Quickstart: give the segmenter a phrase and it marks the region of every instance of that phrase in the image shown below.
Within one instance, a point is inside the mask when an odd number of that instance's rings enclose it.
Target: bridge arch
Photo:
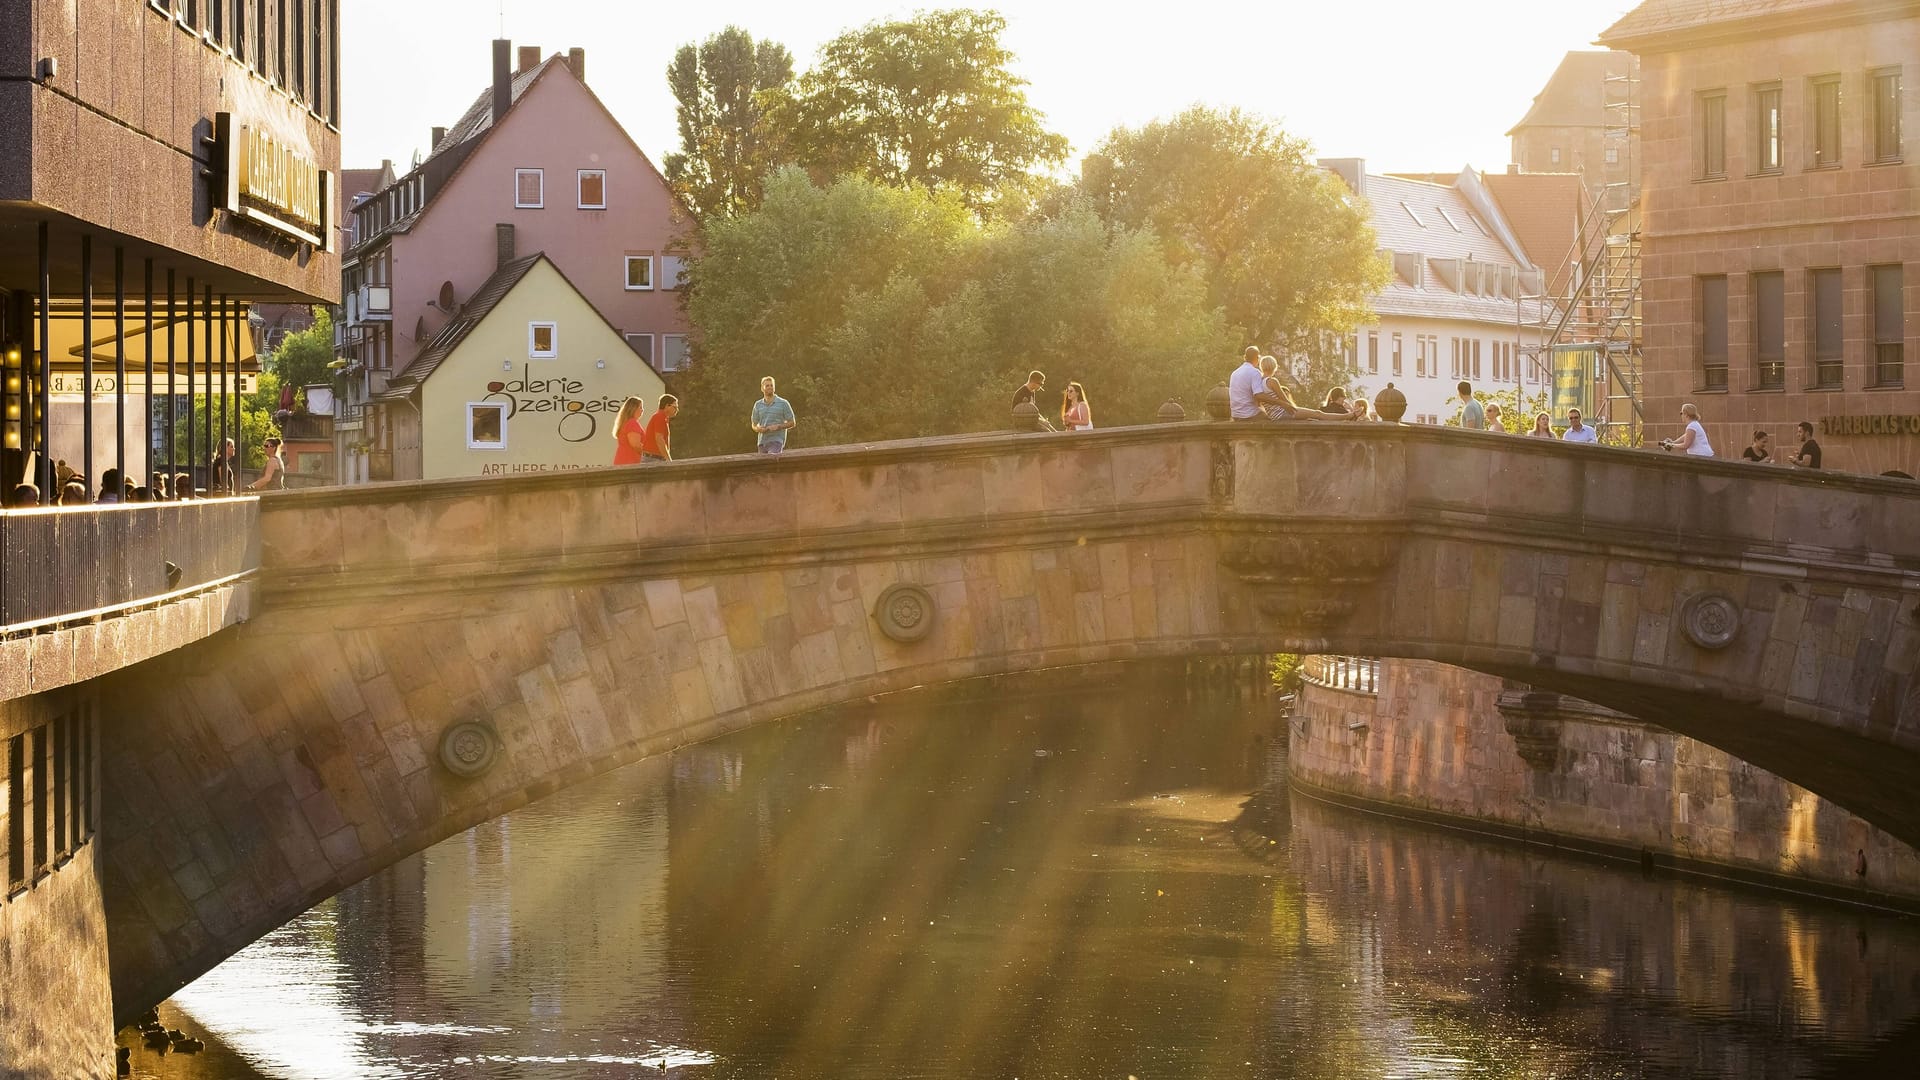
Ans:
[[[1180,425],[1090,433],[937,440],[533,478],[339,489],[265,499],[258,611],[248,624],[114,677],[103,686],[106,893],[116,1012],[142,1009],[313,903],[442,838],[595,773],[772,718],[918,685],[1039,668],[1140,659],[1275,652],[1344,652],[1442,661],[1577,695],[1718,746],[1843,805],[1909,843],[1920,839],[1920,737],[1909,701],[1919,639],[1910,592],[1920,583],[1920,498],[1888,480],[1790,474],[1490,435],[1394,426]],[[461,779],[437,762],[442,734],[467,721],[495,731],[501,752],[489,772]]]

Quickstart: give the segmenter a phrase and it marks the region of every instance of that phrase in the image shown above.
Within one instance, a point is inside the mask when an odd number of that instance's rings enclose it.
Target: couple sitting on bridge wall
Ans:
[[[1235,421],[1263,420],[1291,420],[1358,421],[1372,418],[1367,401],[1358,398],[1350,407],[1345,401],[1345,389],[1338,387],[1330,390],[1323,406],[1317,409],[1297,404],[1286,386],[1276,376],[1278,364],[1274,357],[1261,354],[1257,346],[1248,346],[1244,351],[1242,364],[1232,373],[1228,384],[1231,419]]]

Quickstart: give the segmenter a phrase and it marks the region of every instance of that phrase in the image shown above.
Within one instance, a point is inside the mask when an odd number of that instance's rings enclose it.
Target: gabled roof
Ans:
[[[1489,173],[1481,178],[1496,200],[1531,262],[1553,279],[1571,251],[1585,209],[1586,190],[1578,174]]]
[[[393,235],[406,234],[440,202],[439,196],[461,176],[473,154],[496,128],[492,110],[493,94],[490,86],[434,146],[422,163],[396,180],[389,187],[406,182],[419,172],[446,163],[439,160],[458,152],[459,156],[448,174],[436,185],[431,185],[423,204],[362,243],[368,244]],[[579,79],[580,87],[606,120],[655,176],[676,208],[688,214],[684,203],[651,160],[587,83]],[[556,68],[574,74],[565,54],[555,53],[537,65],[515,73],[511,80],[510,102],[502,121],[548,73]]]
[[[1920,4],[1912,0],[1645,0],[1601,34],[1599,41],[1620,48],[1656,44],[1661,36],[1684,39],[1696,36],[1695,32],[1737,33],[1758,22],[1777,19],[1818,21],[1827,16],[1833,21],[1865,20],[1890,14],[1920,15]]]
[[[1584,50],[1567,52],[1540,92],[1536,95],[1526,115],[1508,132],[1508,136],[1525,127],[1602,127],[1608,122],[1605,104],[1605,80],[1609,74],[1625,74],[1632,59],[1629,53]]]
[[[1369,173],[1365,181],[1365,194],[1371,206],[1371,220],[1380,246],[1395,251],[1422,254],[1431,258],[1466,258],[1503,265],[1519,265],[1525,256],[1510,250],[1456,186]]]
[[[544,262],[603,324],[609,333],[631,349],[631,345],[594,305],[583,296],[561,269],[540,251],[503,264],[460,310],[459,315],[440,331],[404,369],[389,381],[387,391],[377,397],[392,399],[407,397],[416,391],[537,265]]]

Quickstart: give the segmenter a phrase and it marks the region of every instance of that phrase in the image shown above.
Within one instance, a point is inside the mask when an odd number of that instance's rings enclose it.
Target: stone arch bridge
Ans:
[[[1188,655],[1334,651],[1444,661],[1590,699],[1723,748],[1837,802],[1912,844],[1920,840],[1920,716],[1913,678],[1920,637],[1920,486],[1423,427],[1190,423],[1096,432],[949,439],[494,480],[384,485],[271,496],[262,501],[259,599],[249,623],[109,678],[102,687],[106,902],[116,1012],[123,1018],[156,1001],[298,912],[433,842],[593,774],[771,718],[922,684],[1045,666]]]

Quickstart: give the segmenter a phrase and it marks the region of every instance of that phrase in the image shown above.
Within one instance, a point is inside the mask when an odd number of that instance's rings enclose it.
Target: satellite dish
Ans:
[[[456,298],[453,285],[449,279],[443,282],[438,291],[438,307],[445,312],[452,313],[455,307]]]

